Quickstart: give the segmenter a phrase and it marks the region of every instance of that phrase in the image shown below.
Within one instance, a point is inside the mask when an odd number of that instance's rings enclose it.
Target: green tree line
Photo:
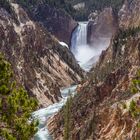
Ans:
[[[101,11],[106,7],[111,7],[115,10],[113,11],[118,11],[121,7],[124,1],[125,0],[13,0],[25,7],[29,9],[41,2],[44,2],[44,4],[47,4],[58,9],[64,10],[65,11],[69,14],[76,20],[80,21],[83,20],[87,20],[90,13],[96,10]],[[73,8],[74,4],[76,4],[80,2],[85,2],[86,7],[85,8],[80,10],[76,10]],[[9,0],[0,0],[0,6],[7,8],[5,9],[10,9]]]
[[[37,122],[33,120],[30,123],[29,120],[30,116],[31,118],[31,113],[35,110],[36,110],[38,105],[36,100],[28,95],[28,93],[23,89],[25,88],[21,87],[17,86],[17,85],[13,78],[13,73],[11,69],[11,65],[5,60],[1,54],[0,55],[0,136],[5,139],[8,140],[28,140],[32,138],[36,132],[37,130],[36,125],[37,127]]]

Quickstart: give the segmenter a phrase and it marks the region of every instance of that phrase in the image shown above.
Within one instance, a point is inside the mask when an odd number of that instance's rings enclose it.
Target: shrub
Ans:
[[[131,89],[131,93],[135,94],[139,92],[140,92],[140,70],[138,70],[137,74],[137,78],[133,80],[132,79]]]
[[[133,99],[130,103],[129,109],[132,116],[132,117],[136,117],[137,116],[136,107],[136,103]]]

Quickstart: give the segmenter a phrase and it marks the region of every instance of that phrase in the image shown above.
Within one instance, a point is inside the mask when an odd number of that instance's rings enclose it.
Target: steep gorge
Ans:
[[[133,79],[139,79],[137,72],[139,71],[140,57],[139,46],[140,48],[140,29],[138,28],[140,23],[139,20],[139,16],[140,12],[138,6],[140,3],[138,0],[133,0],[129,3],[125,2],[123,6],[118,15],[118,25],[119,29],[113,37],[109,46],[106,50],[102,52],[99,61],[94,68],[90,71],[88,80],[83,81],[83,85],[82,83],[77,90],[77,95],[73,99],[70,111],[71,118],[71,128],[69,132],[70,137],[74,140],[84,140],[88,139],[107,140],[124,140],[128,139],[133,140],[140,138],[139,123],[139,111],[135,112],[138,116],[135,118],[133,115],[132,105],[134,101],[139,110],[139,90],[134,95],[131,90],[132,82]],[[49,129],[52,135],[55,140],[61,140],[64,136],[64,119],[64,110],[61,110],[54,118],[50,120]],[[127,12],[124,8],[128,6]],[[126,17],[130,19],[121,20]],[[133,6],[133,10],[131,9]]]
[[[1,7],[0,10],[0,50],[5,56],[7,60],[11,63],[13,68],[16,75],[16,78],[19,84],[22,84],[29,93],[37,98],[39,102],[40,106],[47,106],[59,100],[60,94],[60,87],[65,87],[75,83],[79,82],[83,76],[83,72],[77,63],[74,57],[70,51],[65,47],[60,45],[58,40],[53,36],[42,26],[38,22],[34,22],[22,7],[18,4],[14,2],[10,2],[11,8],[12,10],[9,12],[5,9]]]
[[[53,139],[58,140],[64,139],[66,132],[72,140],[89,140],[93,139],[98,140],[135,140],[140,138],[140,131],[139,127],[140,123],[140,109],[139,105],[140,99],[139,81],[140,77],[139,69],[140,61],[140,8],[140,4],[139,0],[125,0],[124,4],[118,13],[114,13],[111,7],[105,9],[97,15],[95,13],[91,14],[91,20],[86,26],[82,22],[77,28],[77,23],[69,16],[62,11],[48,5],[42,0],[30,9],[18,3],[10,0],[10,11],[4,7],[0,7],[0,51],[11,64],[15,74],[15,78],[19,85],[23,85],[30,95],[36,97],[39,102],[40,109],[32,113],[32,117],[39,119],[39,130],[34,139],[40,139],[42,140],[51,139],[50,133],[52,135]],[[97,55],[96,63],[94,62],[96,55],[89,52],[94,56],[90,60],[93,66],[84,78],[85,73],[76,62],[83,58],[76,59],[67,47],[59,41],[63,41],[69,44],[72,31],[76,28],[82,36],[74,45],[75,49],[81,48],[93,50],[93,53],[101,47],[101,51]],[[70,97],[71,101],[68,110],[66,101],[68,96],[73,96],[75,93],[75,97]],[[80,55],[83,57],[90,54],[89,53]],[[65,121],[70,118],[69,124]],[[69,114],[65,115],[65,114],[66,110]],[[77,88],[73,85],[78,84]],[[65,124],[69,125],[67,129]],[[66,106],[62,106],[66,103]]]

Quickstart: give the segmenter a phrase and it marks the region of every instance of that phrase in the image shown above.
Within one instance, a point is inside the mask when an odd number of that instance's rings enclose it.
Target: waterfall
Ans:
[[[71,50],[73,53],[74,54],[78,53],[78,50],[82,47],[86,47],[87,45],[87,22],[80,22],[78,26],[75,31],[74,31],[72,35],[71,46]]]
[[[110,38],[102,38],[100,37],[96,43],[91,46],[90,47],[87,43],[87,22],[80,22],[78,27],[75,30],[72,35],[71,44],[71,50],[78,62],[84,70],[88,71],[96,62],[98,60],[100,53],[101,55],[102,50],[105,50],[109,44]],[[51,105],[46,108],[43,108],[36,111],[32,113],[32,118],[38,120],[39,120],[39,122],[38,131],[34,137],[34,140],[52,140],[52,138],[50,134],[46,125],[49,119],[50,118],[54,116],[65,104],[67,100],[70,95],[74,95],[76,92],[76,90],[77,86],[71,86],[71,87],[61,90],[61,93],[62,99],[60,99],[60,101]],[[59,42],[62,46],[67,47],[67,45],[63,42]]]
[[[71,43],[71,51],[74,55],[76,59],[81,67],[82,68],[86,71],[89,71],[97,61],[98,60],[101,53],[101,52],[107,48],[109,44],[110,40],[110,38],[105,38],[101,37],[97,38],[97,39],[94,44],[93,44],[90,46],[88,45],[87,40],[87,28],[88,22],[80,22],[78,26],[74,31],[72,34]]]
[[[87,26],[88,22],[80,22],[78,27],[75,30],[72,35],[71,44],[71,50],[78,62],[83,69],[88,70],[91,68],[91,65],[89,69],[89,64],[88,62],[94,55],[93,49],[87,44]]]
[[[76,31],[77,33],[76,43],[75,41],[76,44],[74,45],[79,46],[83,46],[83,47],[87,45],[87,23],[79,23],[79,25],[77,29],[79,31]]]

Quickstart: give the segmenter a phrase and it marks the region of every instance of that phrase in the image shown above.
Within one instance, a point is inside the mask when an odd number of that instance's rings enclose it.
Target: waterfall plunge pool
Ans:
[[[51,105],[46,108],[40,109],[39,110],[32,113],[32,117],[37,120],[39,121],[38,132],[35,134],[34,139],[35,140],[52,140],[52,138],[48,131],[47,127],[46,125],[49,118],[54,116],[65,104],[67,100],[70,95],[74,96],[75,92],[76,93],[75,91],[77,87],[77,85],[73,86],[72,86],[68,88],[66,88],[62,90],[61,89],[61,93],[62,99],[57,103],[55,103]]]
[[[86,71],[89,71],[94,65],[97,62],[102,51],[106,49],[109,45],[110,41],[110,38],[107,38],[99,37],[94,44],[90,45],[88,44],[87,39],[87,30],[88,22],[79,22],[79,24],[77,28],[73,31],[71,41],[71,51],[74,55],[76,59],[81,67],[82,68]]]

